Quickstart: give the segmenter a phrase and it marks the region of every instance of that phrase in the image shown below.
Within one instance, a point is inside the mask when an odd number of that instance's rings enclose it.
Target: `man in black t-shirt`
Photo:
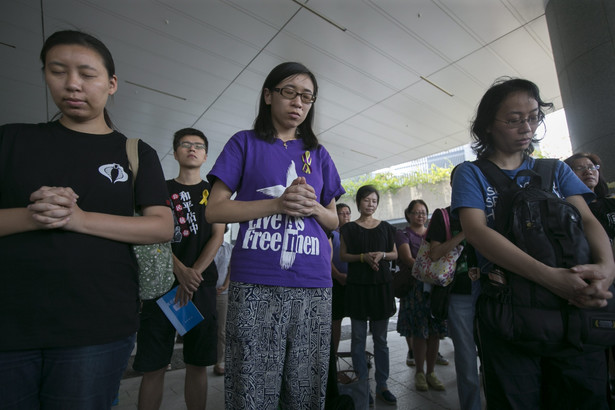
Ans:
[[[178,222],[173,243],[175,283],[178,287],[176,301],[184,305],[191,299],[205,319],[184,335],[184,360],[186,364],[185,397],[187,408],[205,408],[207,396],[207,366],[216,364],[217,327],[216,294],[217,269],[213,260],[223,240],[224,224],[208,224],[205,218],[205,209],[211,186],[200,177],[200,169],[207,159],[208,140],[201,131],[189,127],[176,132],[173,140],[174,156],[180,167],[179,175],[174,179],[167,181],[171,206]],[[139,409],[159,409],[162,402],[164,374],[173,353],[175,330],[155,301],[144,301],[141,314],[141,323],[137,339],[137,351],[133,368],[144,373],[139,392]]]

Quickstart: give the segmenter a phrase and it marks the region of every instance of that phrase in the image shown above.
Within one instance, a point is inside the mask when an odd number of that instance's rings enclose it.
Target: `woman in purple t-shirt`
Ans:
[[[325,230],[334,230],[338,224],[335,201],[344,192],[336,169],[328,153],[319,143],[312,129],[314,114],[313,106],[318,90],[315,76],[300,63],[283,63],[273,69],[262,86],[259,111],[252,130],[237,132],[227,143],[208,177],[213,186],[206,212],[207,221],[225,223],[240,222],[240,228],[231,259],[231,281],[228,300],[225,384],[226,407],[232,409],[290,408],[324,408],[331,332],[331,250]]]

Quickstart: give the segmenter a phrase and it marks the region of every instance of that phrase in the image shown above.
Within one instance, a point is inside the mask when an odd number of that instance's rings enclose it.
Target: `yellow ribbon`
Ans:
[[[302,155],[303,167],[303,172],[305,172],[307,174],[311,174],[311,168],[310,166],[312,162],[311,156],[309,151],[304,151],[306,152]]]
[[[203,205],[207,205],[207,201],[209,194],[209,192],[206,188],[203,192],[202,200],[199,203]]]

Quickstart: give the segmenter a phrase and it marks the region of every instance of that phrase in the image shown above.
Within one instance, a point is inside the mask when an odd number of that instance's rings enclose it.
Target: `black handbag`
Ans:
[[[414,286],[417,280],[412,276],[410,268],[405,267],[398,271],[393,273],[393,292],[395,297],[400,298],[406,297]]]

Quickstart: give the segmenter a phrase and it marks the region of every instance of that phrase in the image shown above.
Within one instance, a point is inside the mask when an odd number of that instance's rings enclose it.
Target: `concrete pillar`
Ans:
[[[568,124],[573,152],[595,152],[601,157],[604,169],[599,170],[608,181],[615,181],[615,0],[550,0],[546,7],[546,16],[562,98]]]

